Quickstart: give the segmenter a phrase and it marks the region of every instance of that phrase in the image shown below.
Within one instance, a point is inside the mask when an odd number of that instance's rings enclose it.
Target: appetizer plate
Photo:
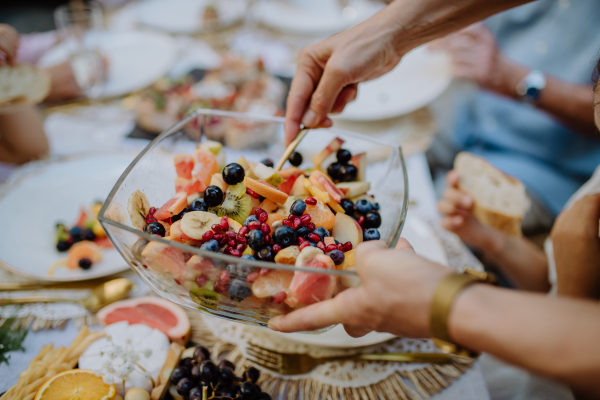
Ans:
[[[356,121],[371,121],[391,118],[406,114],[425,106],[442,94],[452,81],[451,61],[446,53],[429,51],[426,47],[419,47],[405,55],[397,67],[390,72],[374,80],[359,85],[357,99],[348,104],[342,113],[333,117],[337,119]]]
[[[130,269],[115,248],[103,250],[103,260],[88,270],[70,270],[65,267],[57,269],[53,275],[48,274],[49,268],[57,261],[66,257],[66,253],[60,253],[56,250],[54,235],[56,222],[62,221],[68,225],[75,224],[81,207],[89,207],[96,201],[103,201],[119,177],[136,155],[114,154],[110,155],[90,155],[70,157],[60,161],[50,162],[14,182],[0,199],[0,218],[3,222],[3,228],[0,232],[0,265],[17,274],[41,280],[52,281],[79,281],[112,275]]]
[[[360,338],[353,338],[347,334],[341,325],[337,325],[332,329],[324,333],[317,335],[309,335],[301,333],[291,333],[289,334],[271,331],[267,331],[271,334],[304,344],[333,348],[349,348],[369,346],[390,340],[396,336],[386,333],[372,332]],[[433,261],[444,265],[448,265],[446,254],[439,239],[431,227],[421,218],[414,214],[408,213],[406,221],[401,236],[405,238],[411,243],[418,254]]]
[[[203,22],[203,14],[205,9],[209,4],[215,7],[218,17],[217,28],[224,28],[232,25],[240,21],[244,18],[246,10],[246,2],[238,0],[221,0],[217,1],[203,0],[150,0],[139,4],[137,11],[137,22],[143,25],[168,32],[190,34],[197,33],[207,29]]]
[[[138,31],[98,31],[92,32],[86,36],[86,42],[96,43],[102,54],[106,57],[108,64],[108,75],[100,96],[104,98],[119,96],[144,88],[168,72],[176,56],[176,46],[173,39],[163,34]],[[68,42],[64,42],[49,50],[38,62],[38,66],[43,68],[58,64],[69,59],[70,47]]]
[[[263,0],[257,3],[253,11],[253,16],[263,24],[277,30],[293,34],[316,35],[331,35],[342,31],[368,18],[384,7],[384,3],[362,0],[350,0],[348,5],[343,9],[336,0],[293,0],[289,1],[275,0]]]

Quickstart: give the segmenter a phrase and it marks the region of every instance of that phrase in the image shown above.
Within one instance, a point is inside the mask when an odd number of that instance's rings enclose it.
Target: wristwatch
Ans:
[[[545,75],[541,71],[537,70],[532,70],[516,85],[516,91],[521,100],[528,103],[533,104],[537,103],[541,94],[541,91],[545,88],[546,84],[546,80]]]

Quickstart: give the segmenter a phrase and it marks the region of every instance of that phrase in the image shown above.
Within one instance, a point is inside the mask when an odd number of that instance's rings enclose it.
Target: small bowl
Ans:
[[[203,109],[199,109],[154,139],[126,169],[109,194],[99,214],[99,219],[112,242],[134,271],[159,295],[186,308],[210,315],[242,323],[266,327],[270,318],[294,311],[284,302],[277,304],[272,297],[259,298],[251,294],[252,283],[248,282],[248,273],[265,268],[270,270],[268,276],[275,271],[281,275],[305,272],[337,280],[340,291],[361,282],[353,270],[331,270],[296,267],[289,265],[242,259],[229,255],[207,251],[188,245],[148,234],[132,226],[127,210],[128,198],[137,189],[146,195],[152,206],[159,207],[174,195],[174,180],[176,176],[173,159],[176,154],[191,153],[197,145],[185,137],[181,129],[196,117],[202,130],[205,121],[217,117],[235,124],[252,126],[251,132],[257,129],[276,132],[275,138],[267,148],[240,150],[226,149],[228,162],[233,162],[243,155],[253,163],[269,156],[276,162],[285,149],[282,141],[284,118]],[[408,205],[408,180],[403,155],[399,146],[355,133],[331,128],[310,131],[297,149],[307,161],[336,137],[345,139],[344,147],[354,153],[367,152],[366,180],[371,182],[371,192],[379,204],[382,223],[380,229],[381,239],[391,248],[398,242],[405,219]],[[227,270],[232,284],[224,289],[220,285],[214,290],[214,277]],[[166,256],[149,259],[143,249],[150,249]],[[198,287],[196,277],[201,274],[210,279],[206,285]],[[312,166],[309,160],[304,166]]]

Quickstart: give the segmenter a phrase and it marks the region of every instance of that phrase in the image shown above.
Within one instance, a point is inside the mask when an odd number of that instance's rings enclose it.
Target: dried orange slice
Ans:
[[[116,394],[116,389],[114,384],[111,385],[104,383],[102,377],[96,376],[92,370],[80,369],[73,369],[57,374],[41,386],[33,400],[110,400],[114,398]]]

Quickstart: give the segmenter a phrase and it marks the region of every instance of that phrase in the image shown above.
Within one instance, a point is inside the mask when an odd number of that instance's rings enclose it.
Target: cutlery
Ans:
[[[302,129],[297,136],[287,147],[281,158],[274,168],[277,172],[281,169],[290,156],[295,150],[299,143],[303,140],[307,133],[308,133],[309,129]]]

